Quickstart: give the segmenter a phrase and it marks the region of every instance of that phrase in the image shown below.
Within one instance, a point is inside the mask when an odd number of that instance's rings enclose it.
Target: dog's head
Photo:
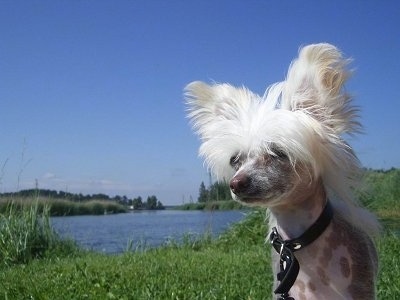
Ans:
[[[243,87],[238,88],[227,84],[216,84],[210,85],[200,82],[190,83],[186,88],[186,101],[188,108],[188,115],[201,140],[200,155],[204,157],[208,166],[219,180],[229,180],[233,198],[248,204],[271,206],[280,204],[291,196],[303,194],[317,180],[322,179],[325,185],[337,185],[341,176],[347,176],[358,167],[358,161],[347,143],[341,138],[341,134],[356,132],[360,125],[356,120],[356,109],[350,105],[350,98],[343,90],[343,85],[349,75],[345,68],[348,63],[334,46],[326,44],[316,44],[302,48],[297,59],[292,62],[285,81],[272,85],[262,97],[255,94]]]

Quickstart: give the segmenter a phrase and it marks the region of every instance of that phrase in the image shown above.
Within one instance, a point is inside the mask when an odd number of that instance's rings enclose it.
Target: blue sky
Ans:
[[[400,1],[305,1],[243,1],[31,1],[3,1],[0,7],[0,191],[12,191],[24,188],[34,188],[37,179],[39,187],[73,192],[117,194],[130,197],[155,195],[165,204],[177,204],[197,198],[200,181],[208,182],[207,172],[197,154],[199,142],[192,132],[185,116],[182,93],[184,86],[194,80],[225,82],[245,86],[262,95],[269,84],[283,80],[290,62],[297,54],[299,46],[319,42],[332,42],[355,60],[352,65],[356,72],[346,88],[355,95],[355,103],[360,106],[365,134],[350,140],[363,164],[372,168],[400,167],[400,17]]]

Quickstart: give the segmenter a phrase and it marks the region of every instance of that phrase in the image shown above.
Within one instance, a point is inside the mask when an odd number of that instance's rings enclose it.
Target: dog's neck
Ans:
[[[317,180],[307,191],[300,191],[298,190],[293,192],[291,197],[284,204],[275,206],[270,208],[271,213],[276,220],[276,224],[280,233],[284,239],[290,239],[298,237],[308,229],[317,219],[320,215],[326,203],[326,193],[321,180]]]

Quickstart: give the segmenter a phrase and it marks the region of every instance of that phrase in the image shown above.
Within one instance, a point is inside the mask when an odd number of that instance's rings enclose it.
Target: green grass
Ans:
[[[265,216],[263,212],[253,211],[243,222],[233,225],[231,229],[213,241],[208,234],[200,239],[195,239],[189,235],[185,236],[183,245],[172,243],[156,249],[139,249],[135,252],[129,252],[119,255],[106,255],[89,252],[77,252],[73,255],[53,255],[23,263],[0,267],[0,299],[175,299],[271,299],[272,273],[270,269],[270,247],[264,243],[266,228],[264,221]],[[381,263],[378,285],[378,299],[400,299],[400,239],[387,232],[378,242]]]
[[[400,238],[392,234],[388,233],[382,238],[377,243],[380,262],[380,271],[378,279],[378,299],[400,299],[400,256],[399,258],[400,250]]]
[[[233,200],[223,200],[219,201],[200,202],[192,203],[187,203],[176,207],[175,209],[184,210],[226,210],[241,209],[245,208],[238,202]]]
[[[400,169],[395,169],[394,168],[384,171],[374,171],[370,170],[364,173],[364,186],[359,190],[357,192],[362,203],[368,208],[377,212],[381,217],[400,217]]]
[[[26,198],[6,198],[0,199],[0,213],[6,212],[9,206],[12,204],[16,210],[30,209],[30,207],[37,206],[38,211],[41,212],[46,208],[48,209],[51,216],[60,216],[83,215],[98,215],[116,213],[123,213],[127,211],[125,207],[113,201],[99,200],[92,200],[84,202],[76,202],[63,199],[41,198],[37,198],[33,197],[32,199]]]
[[[51,256],[53,252],[57,255],[63,253],[73,253],[79,250],[71,240],[61,240],[51,227],[49,215],[49,206],[44,206],[39,212],[39,204],[37,203],[22,209],[17,208],[12,202],[8,205],[4,212],[0,214],[0,268],[16,264],[25,264],[36,258],[41,258],[45,256]]]
[[[231,239],[236,238],[240,231],[258,233],[260,226],[253,223],[263,217],[261,213],[255,213],[240,226],[234,226],[236,233],[229,232],[215,242],[207,235],[200,239],[195,239],[189,235],[185,236],[183,246],[172,242],[160,248],[134,252],[129,252],[116,256],[110,256],[87,252],[70,257],[51,257],[32,261],[28,264],[20,264],[0,269],[0,298],[9,299],[262,299],[266,295],[270,295],[272,276],[269,265],[269,249],[263,245],[263,236],[254,237],[235,244]]]
[[[141,253],[129,253],[117,256],[108,256],[96,254],[88,254],[75,258],[67,258],[59,260],[36,260],[27,266],[21,265],[12,268],[0,273],[0,298],[9,299],[271,299],[271,290],[272,274],[270,268],[269,252],[267,246],[251,246],[245,250],[232,249],[228,251],[222,251],[218,248],[208,247],[196,250],[183,247],[178,249],[170,248],[162,248]],[[399,278],[400,274],[398,253],[400,246],[398,238],[386,237],[379,242],[379,249],[381,254],[381,270],[378,283],[378,299],[399,299],[400,293]]]
[[[248,250],[245,257],[240,256],[244,253],[235,251],[223,252],[208,248],[202,250],[163,248],[142,253],[128,254],[117,256],[88,255],[75,259],[66,259],[56,262],[52,262],[44,260],[36,261],[27,267],[19,266],[0,275],[0,288],[9,299],[250,299],[262,299],[264,295],[270,295],[270,287],[267,283],[271,280],[269,271],[267,253],[256,247]]]

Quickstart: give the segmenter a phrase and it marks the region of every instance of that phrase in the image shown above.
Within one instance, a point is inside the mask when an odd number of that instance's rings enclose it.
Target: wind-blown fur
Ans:
[[[217,84],[209,85],[202,82],[192,82],[185,89],[185,94],[189,117],[195,130],[201,139],[200,154],[218,179],[230,181],[233,198],[247,204],[267,207],[271,209],[270,226],[279,224],[277,218],[279,209],[292,204],[294,196],[321,182],[322,192],[331,202],[335,210],[347,223],[371,237],[379,231],[378,223],[373,215],[359,206],[352,192],[359,182],[360,163],[349,144],[343,139],[343,134],[352,135],[360,130],[356,108],[351,103],[351,98],[344,89],[344,84],[350,75],[346,68],[349,63],[337,48],[329,44],[315,44],[302,48],[297,59],[292,62],[285,81],[271,85],[263,96],[256,95],[244,87],[234,87],[228,84]],[[297,232],[294,228],[291,233]]]

